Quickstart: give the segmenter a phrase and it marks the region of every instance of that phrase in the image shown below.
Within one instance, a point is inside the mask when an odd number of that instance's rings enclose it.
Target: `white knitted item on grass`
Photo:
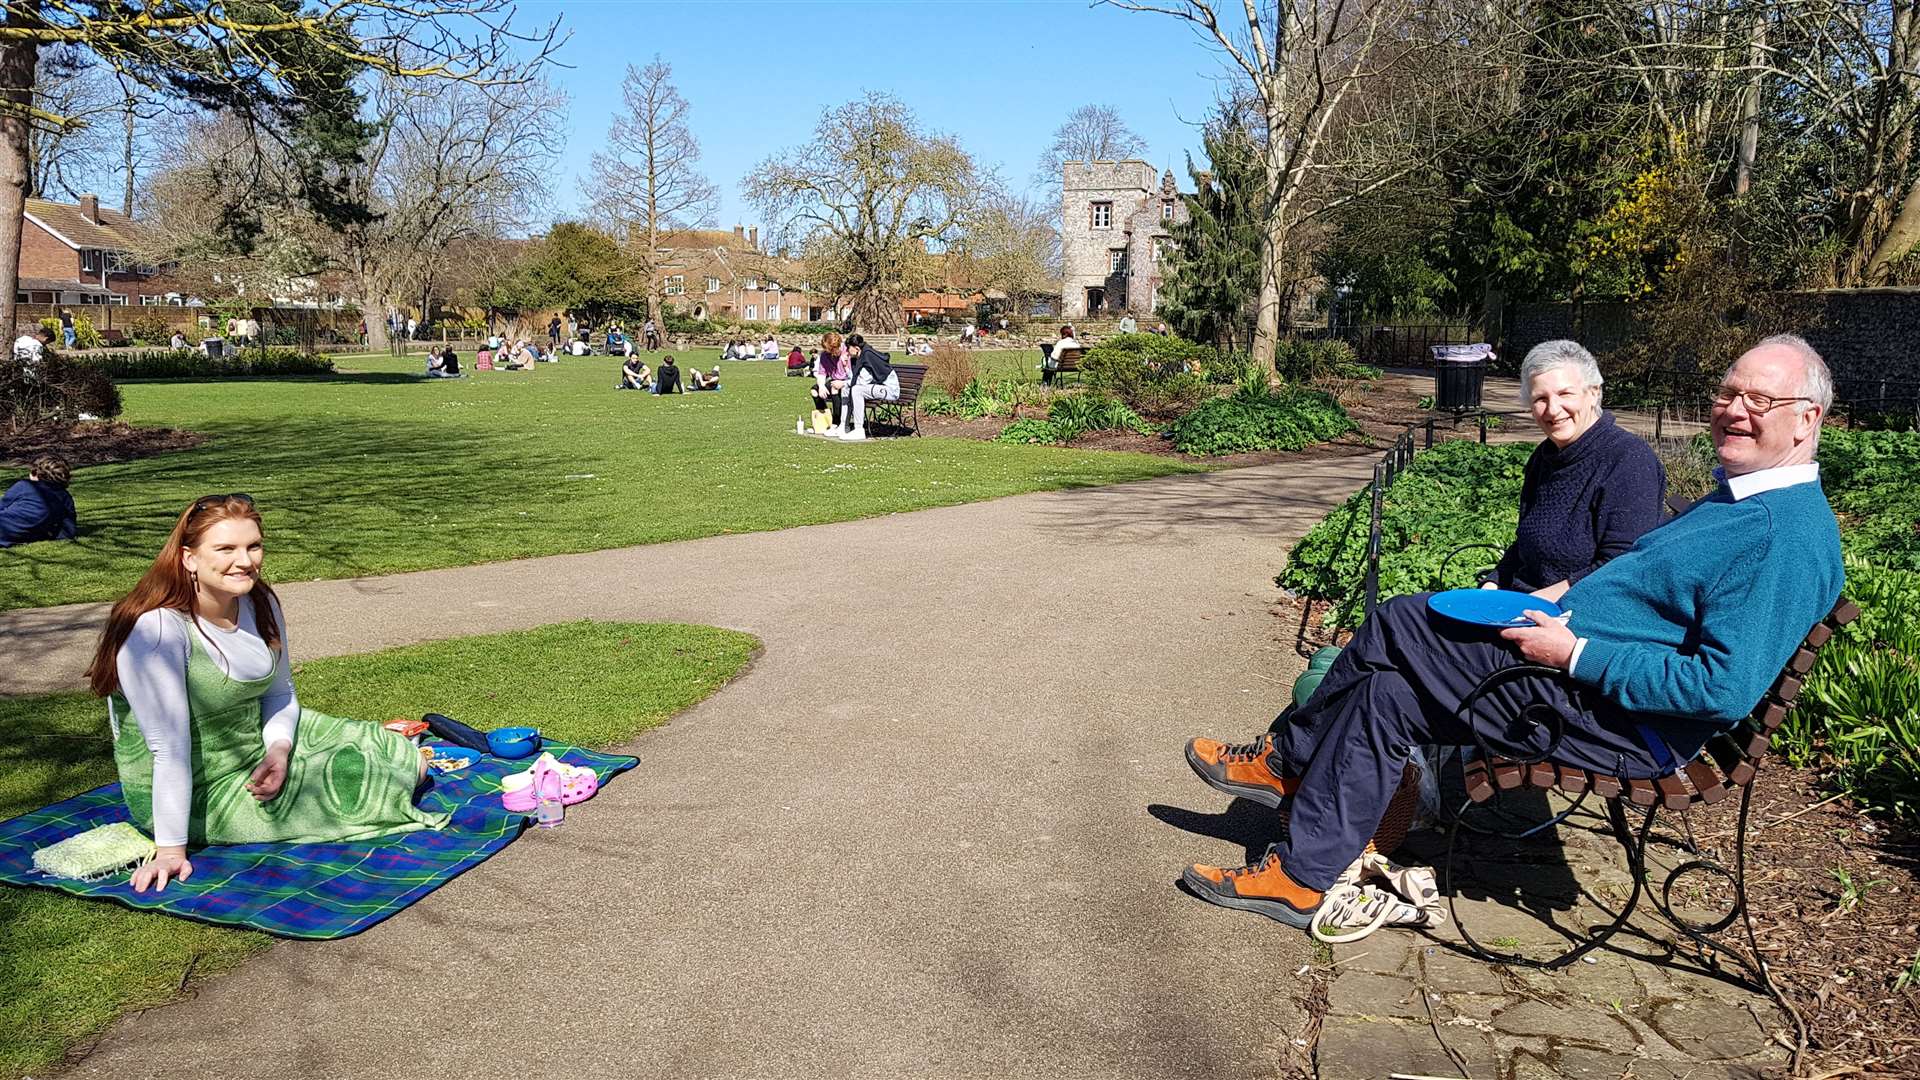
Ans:
[[[96,881],[135,867],[153,856],[156,849],[153,841],[128,822],[117,822],[92,829],[35,851],[32,859],[37,870],[50,876],[87,881]]]

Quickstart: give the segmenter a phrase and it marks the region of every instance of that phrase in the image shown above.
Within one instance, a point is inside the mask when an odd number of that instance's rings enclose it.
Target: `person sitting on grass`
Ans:
[[[537,357],[534,352],[532,346],[523,339],[515,342],[508,354],[507,361],[503,366],[503,370],[514,371],[521,371],[530,370],[537,361]]]
[[[661,366],[658,370],[653,391],[657,396],[672,393],[684,393],[681,382],[681,374],[672,355],[667,355],[662,358]]]
[[[608,331],[606,339],[606,350],[608,355],[633,356],[633,349],[631,343],[622,330],[617,325]]]
[[[1832,609],[1844,583],[1838,527],[1814,463],[1821,422],[1832,400],[1832,379],[1818,353],[1799,337],[1776,334],[1737,359],[1714,396],[1710,430],[1720,465],[1718,489],[1570,587],[1562,598],[1565,620],[1529,610],[1530,625],[1491,632],[1451,622],[1428,611],[1426,593],[1393,598],[1374,610],[1304,704],[1285,713],[1272,732],[1239,746],[1200,738],[1187,743],[1186,760],[1205,783],[1228,794],[1292,812],[1286,834],[1258,863],[1236,869],[1193,864],[1183,881],[1199,898],[1305,929],[1337,876],[1359,856],[1382,817],[1412,751],[1429,746],[1505,745],[1507,724],[1526,703],[1557,711],[1566,727],[1552,758],[1568,766],[1632,780],[1664,776],[1695,756],[1710,737],[1745,718],[1814,624]],[[1521,676],[1489,695],[1490,707],[1465,721],[1456,716],[1462,700],[1490,674],[1525,661],[1560,670],[1564,677]]]
[[[425,775],[425,760],[409,740],[376,724],[336,718],[301,707],[293,689],[285,614],[272,590],[260,576],[263,554],[261,518],[250,496],[235,494],[202,497],[183,511],[154,562],[131,591],[113,605],[86,676],[94,693],[107,699],[116,766],[130,818],[159,847],[153,859],[133,871],[132,884],[137,893],[192,876],[188,848],[222,844],[344,842],[445,826],[449,815],[425,812],[413,802]]]
[[[703,373],[697,368],[689,369],[688,376],[688,391],[716,391],[720,389],[720,367],[716,364],[709,373]]]
[[[12,484],[0,498],[0,548],[47,540],[73,540],[77,534],[77,515],[74,501],[68,489],[71,477],[69,463],[57,454],[42,454],[31,460],[27,477]]]
[[[807,356],[800,345],[796,343],[788,353],[786,361],[786,366],[789,374],[799,373],[803,377],[810,374],[810,364]]]
[[[622,380],[619,388],[625,390],[651,390],[651,373],[646,363],[637,355],[629,354],[622,366]]]
[[[450,345],[442,349],[429,349],[426,374],[432,378],[459,378],[461,374],[456,354]]]
[[[760,358],[764,360],[776,360],[780,358],[780,353],[775,337],[769,333],[764,339],[760,348]]]

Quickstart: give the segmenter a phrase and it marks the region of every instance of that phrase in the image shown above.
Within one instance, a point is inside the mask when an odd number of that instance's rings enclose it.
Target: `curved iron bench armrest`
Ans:
[[[1487,543],[1469,543],[1457,547],[1448,553],[1443,560],[1439,574],[1434,584],[1436,589],[1442,589],[1446,588],[1447,575],[1455,558],[1465,552],[1475,550],[1490,550],[1504,555],[1506,547]]]
[[[1498,756],[1520,765],[1538,764],[1552,759],[1565,736],[1565,716],[1557,709],[1540,701],[1525,704],[1509,726],[1529,721],[1546,728],[1550,735],[1546,749],[1536,756],[1529,757],[1514,753],[1496,754],[1485,736],[1471,718],[1472,706],[1498,688],[1525,677],[1568,678],[1567,673],[1558,668],[1532,663],[1521,663],[1499,669],[1491,673],[1463,698],[1456,712],[1456,718],[1468,727],[1482,761],[1490,763]]]

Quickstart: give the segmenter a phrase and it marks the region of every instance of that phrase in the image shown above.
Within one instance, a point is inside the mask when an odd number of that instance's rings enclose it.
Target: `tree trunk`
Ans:
[[[128,97],[125,103],[123,122],[123,145],[122,149],[124,181],[122,213],[129,218],[133,216],[135,193],[135,118],[134,101],[132,97]]]
[[[869,333],[897,333],[901,325],[901,309],[898,301],[878,291],[862,291],[854,300],[854,316],[858,330]]]
[[[1766,29],[1764,12],[1758,12],[1753,17],[1750,41],[1750,62],[1754,70],[1743,93],[1740,109],[1740,132],[1737,150],[1733,194],[1737,197],[1749,194],[1756,157],[1763,76],[1759,69],[1766,61],[1765,39]]]
[[[371,352],[385,352],[390,346],[389,328],[387,322],[389,315],[384,302],[369,295],[367,290],[362,290],[359,304],[363,319],[367,327],[367,349]]]
[[[1287,237],[1283,196],[1287,182],[1285,116],[1276,114],[1270,104],[1267,113],[1268,138],[1264,154],[1266,205],[1261,247],[1259,288],[1256,300],[1256,316],[1251,353],[1254,362],[1270,368],[1276,354],[1280,328],[1281,270]]]
[[[20,251],[24,225],[24,205],[31,181],[29,159],[31,131],[24,110],[31,106],[37,62],[38,43],[24,40],[0,47],[0,99],[21,112],[0,114],[0,325],[6,328],[7,341],[15,336]],[[16,5],[13,9],[17,15],[20,7],[34,7],[38,5]]]

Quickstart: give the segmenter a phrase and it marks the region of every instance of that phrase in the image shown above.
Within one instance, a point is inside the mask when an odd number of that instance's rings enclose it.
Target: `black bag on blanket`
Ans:
[[[422,718],[431,734],[444,741],[485,754],[491,752],[486,735],[445,715],[437,713],[426,713]]]

